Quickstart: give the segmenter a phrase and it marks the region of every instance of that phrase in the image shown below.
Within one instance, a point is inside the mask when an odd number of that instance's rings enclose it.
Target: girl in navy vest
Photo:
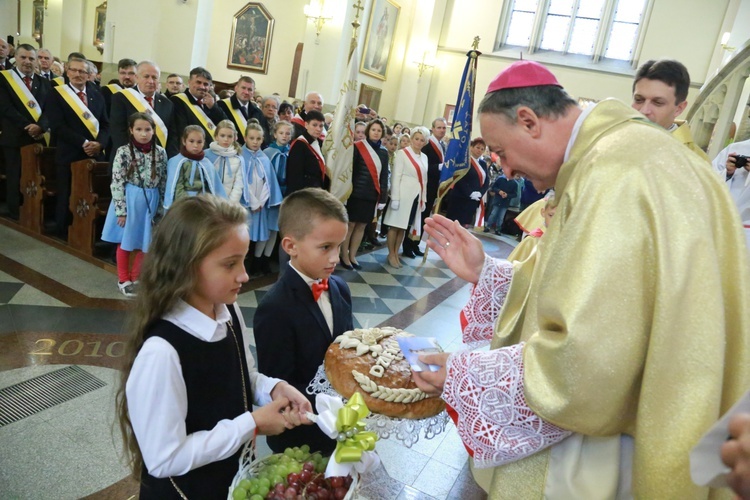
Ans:
[[[300,424],[311,407],[307,399],[287,383],[258,373],[247,347],[244,320],[235,303],[242,284],[249,280],[242,263],[249,245],[246,210],[238,204],[210,195],[179,199],[167,213],[155,232],[141,275],[141,286],[132,320],[126,367],[118,397],[120,423],[135,476],[141,479],[140,499],[225,498],[230,484],[237,471],[242,446],[257,434],[274,435]],[[251,412],[253,404],[260,408]]]

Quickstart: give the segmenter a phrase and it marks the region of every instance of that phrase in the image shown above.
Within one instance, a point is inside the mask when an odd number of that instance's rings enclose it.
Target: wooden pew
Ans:
[[[68,243],[71,247],[93,257],[95,242],[99,239],[111,198],[110,185],[111,181],[110,166],[109,162],[97,162],[94,158],[71,163],[71,195],[69,203],[69,208],[74,217],[68,233]]]
[[[21,170],[20,187],[23,199],[20,209],[20,217],[19,221],[22,226],[34,232],[42,234],[44,226],[45,211],[50,220],[54,218],[54,198],[57,192],[55,159],[55,148],[46,147],[41,144],[34,144],[21,147],[21,158],[22,166]]]

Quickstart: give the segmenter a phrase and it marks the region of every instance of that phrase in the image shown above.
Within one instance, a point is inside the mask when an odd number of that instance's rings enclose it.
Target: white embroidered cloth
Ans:
[[[448,406],[448,412],[455,421],[459,436],[474,460],[475,466],[482,468],[502,465],[534,454],[566,438],[572,433],[544,421],[529,408],[525,399],[523,387],[523,343],[482,353],[467,352],[455,353],[448,358],[446,380],[442,397]]]
[[[366,429],[376,433],[380,439],[394,439],[399,441],[407,447],[413,446],[423,435],[425,439],[431,439],[445,431],[446,426],[450,420],[448,414],[444,411],[437,415],[423,419],[400,419],[378,414],[370,413],[364,420],[366,424]],[[321,365],[312,381],[308,385],[306,392],[313,395],[326,394],[342,398],[344,402],[348,401],[337,393],[330,384],[325,373],[324,365]]]
[[[460,320],[462,331],[462,341],[473,349],[489,344],[493,335],[495,322],[499,315],[509,289],[513,271],[512,263],[504,259],[495,259],[485,254],[485,262],[477,284],[473,288],[469,300],[460,313]]]

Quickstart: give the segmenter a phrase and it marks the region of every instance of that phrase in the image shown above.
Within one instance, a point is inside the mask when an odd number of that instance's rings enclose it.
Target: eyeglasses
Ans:
[[[88,74],[90,73],[86,70],[83,70],[70,68],[69,67],[68,71],[75,74]]]

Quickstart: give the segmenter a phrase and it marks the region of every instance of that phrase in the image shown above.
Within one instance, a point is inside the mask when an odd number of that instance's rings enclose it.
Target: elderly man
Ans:
[[[56,78],[60,76],[56,74],[52,71],[52,64],[54,61],[51,51],[45,48],[40,48],[37,53],[37,58],[39,70],[39,75],[43,78],[51,82]]]
[[[693,140],[689,125],[685,120],[675,120],[688,107],[687,96],[690,83],[690,77],[686,67],[677,60],[649,60],[639,67],[633,85],[632,107],[642,113],[651,121],[666,129],[675,138],[708,162],[709,158],[706,154]]]
[[[218,102],[218,105],[229,120],[233,122],[238,132],[238,142],[244,145],[245,141],[244,138],[248,120],[255,118],[262,126],[263,120],[263,115],[261,111],[255,104],[253,100],[255,89],[255,82],[250,76],[242,76],[237,82],[234,87],[235,91],[233,95]]]
[[[215,127],[219,122],[227,117],[210,93],[209,88],[212,82],[212,75],[204,67],[196,67],[191,70],[189,75],[188,86],[184,93],[175,94],[170,98],[174,106],[171,134],[173,132],[178,141],[187,125],[197,125],[203,128],[206,140],[205,142],[206,148],[213,139]]]
[[[159,145],[165,148],[169,157],[177,155],[179,151],[180,138],[168,133],[168,128],[172,118],[173,104],[165,95],[157,92],[160,76],[160,70],[156,63],[149,61],[141,61],[136,68],[136,85],[131,88],[122,90],[113,97],[110,124],[112,140],[112,147],[110,153],[110,162],[114,157],[117,149],[129,142],[128,118],[135,112],[147,113],[154,119],[156,126],[155,134]]]
[[[67,64],[68,83],[55,87],[48,95],[44,108],[48,118],[56,145],[55,161],[57,173],[56,228],[59,236],[67,239],[67,229],[70,222],[70,215],[68,207],[71,187],[71,163],[88,158],[93,158],[104,161],[103,152],[105,146],[109,141],[109,124],[103,98],[94,85],[87,81],[89,71],[85,59],[71,58]]]
[[[36,58],[36,52],[31,45],[20,44],[16,52],[16,68],[0,72],[0,131],[0,145],[3,149],[6,167],[6,198],[10,218],[18,219],[21,196],[20,189],[21,160],[20,148],[43,140],[45,131],[49,128],[46,113],[42,113],[42,106],[51,88],[50,82],[34,73]]]
[[[112,96],[126,88],[131,88],[135,86],[136,66],[136,60],[125,58],[118,61],[118,83],[109,84],[101,86],[100,91],[105,101],[107,113],[110,114],[111,110]]]
[[[311,90],[305,97],[302,110],[292,118],[292,123],[294,126],[294,130],[292,139],[294,139],[301,135],[306,129],[306,114],[312,110],[322,113],[323,103],[324,105],[322,94]],[[326,133],[324,129],[320,137],[321,141],[325,139]]]
[[[10,69],[14,66],[10,61],[9,53],[10,51],[10,47],[7,41],[0,39],[0,70]]]
[[[484,255],[482,244],[460,225],[439,216],[427,220],[428,243],[458,275],[476,284],[467,307],[471,315],[491,315],[507,297],[495,327],[490,351],[420,356],[424,361],[441,366],[438,372],[413,375],[419,387],[444,399],[456,421],[460,437],[473,456],[475,466],[495,467],[489,494],[494,498],[717,498],[722,495],[691,483],[687,455],[701,436],[750,386],[750,309],[743,304],[750,291],[750,264],[736,212],[726,190],[702,160],[620,101],[606,100],[582,111],[545,67],[530,61],[518,61],[494,78],[478,110],[483,139],[502,161],[506,175],[522,174],[539,189],[556,188],[556,212],[536,251],[516,266]]]

